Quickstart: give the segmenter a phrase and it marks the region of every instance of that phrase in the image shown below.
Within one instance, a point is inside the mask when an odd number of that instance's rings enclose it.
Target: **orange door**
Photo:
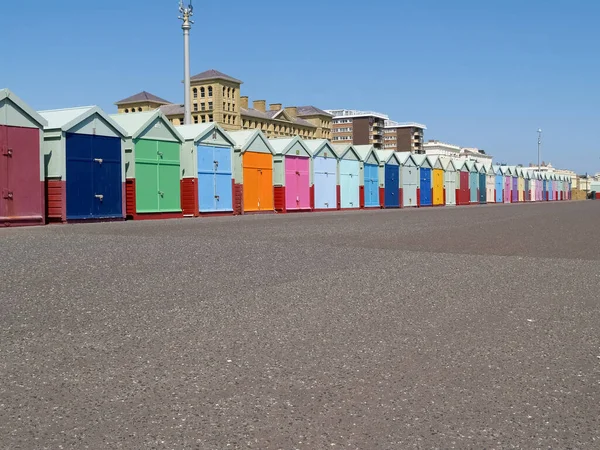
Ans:
[[[432,185],[433,193],[433,205],[442,205],[444,201],[443,187],[444,185],[444,175],[443,170],[437,169],[433,169],[433,181]]]
[[[272,155],[264,153],[246,152],[243,156],[244,211],[258,211],[273,210],[273,195],[272,172]]]

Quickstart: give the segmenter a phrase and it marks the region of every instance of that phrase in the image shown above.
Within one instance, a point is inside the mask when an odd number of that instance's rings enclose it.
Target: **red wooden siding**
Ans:
[[[385,189],[381,187],[379,189],[379,203],[381,208],[384,208],[385,206]]]
[[[197,217],[199,213],[198,191],[197,180],[193,178],[183,178],[181,181],[181,201],[182,211],[184,215]]]
[[[274,209],[279,212],[286,212],[285,201],[285,187],[283,186],[275,186],[274,189]]]
[[[46,207],[47,211],[46,213],[48,222],[64,222],[65,218],[66,190],[65,182],[59,179],[55,180],[50,179],[46,181]]]
[[[126,218],[130,219],[134,219],[136,214],[136,198],[135,179],[126,179]]]
[[[365,203],[365,199],[364,186],[359,186],[359,208],[362,209],[364,208]]]
[[[243,185],[234,183],[232,179],[233,187],[233,209],[234,215],[243,215]]]

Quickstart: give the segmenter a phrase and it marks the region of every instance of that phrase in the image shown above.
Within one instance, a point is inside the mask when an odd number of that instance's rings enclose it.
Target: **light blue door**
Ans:
[[[231,157],[231,148],[226,148],[200,145],[197,147],[198,171],[198,177],[199,211],[204,212],[232,211],[232,180]]]
[[[340,173],[340,184],[341,208],[359,208],[359,162],[352,160],[341,160],[339,165]]]
[[[495,198],[497,203],[502,203],[503,201],[503,193],[504,177],[501,175],[496,175],[495,180]]]
[[[411,166],[402,166],[401,170],[402,172],[401,184],[402,192],[402,203],[403,207],[412,207],[418,205],[417,198],[417,187],[419,183],[419,171],[417,167]]]
[[[365,203],[365,207],[376,207],[380,206],[379,204],[378,181],[378,165],[366,163],[364,165],[364,187]]]
[[[313,161],[314,179],[314,207],[317,209],[335,209],[337,206],[336,194],[337,190],[336,173],[337,162],[335,158],[314,157]]]
[[[471,172],[469,175],[470,200],[470,203],[477,203],[478,201],[479,175],[480,174]]]

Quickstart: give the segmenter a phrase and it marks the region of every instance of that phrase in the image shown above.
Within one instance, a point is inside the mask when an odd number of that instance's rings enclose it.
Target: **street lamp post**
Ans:
[[[542,130],[540,129],[537,130],[538,134],[538,172],[539,174],[541,169],[540,162],[540,154],[541,142]]]
[[[184,124],[191,124],[191,120],[190,77],[190,56],[189,37],[191,26],[194,22],[190,19],[193,14],[192,0],[189,0],[188,6],[184,8],[184,1],[180,0],[179,5],[179,10],[182,15],[178,18],[183,21],[182,27],[184,38],[184,90],[185,88],[184,97]]]

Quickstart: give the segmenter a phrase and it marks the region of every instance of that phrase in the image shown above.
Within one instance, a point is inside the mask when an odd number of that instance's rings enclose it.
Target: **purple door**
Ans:
[[[512,180],[512,202],[518,202],[518,179],[515,177],[513,177]]]
[[[2,152],[0,166],[0,187],[2,191],[0,201],[0,216],[5,218],[18,219],[42,219],[44,206],[42,185],[40,173],[40,130],[35,128],[7,127],[0,127],[0,147]]]
[[[292,210],[299,209],[310,209],[310,197],[309,158],[293,156],[285,156],[285,163],[286,205],[286,209]]]

